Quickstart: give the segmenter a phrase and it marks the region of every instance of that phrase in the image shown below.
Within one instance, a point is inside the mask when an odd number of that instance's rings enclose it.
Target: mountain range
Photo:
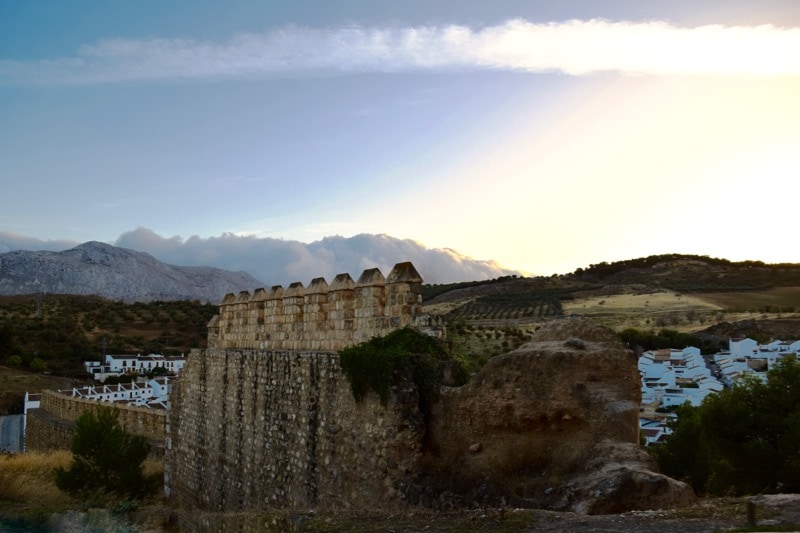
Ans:
[[[365,269],[377,267],[386,275],[397,262],[411,261],[427,283],[435,284],[494,279],[508,275],[529,275],[517,270],[508,269],[491,260],[474,259],[449,248],[429,248],[414,240],[397,238],[382,234],[359,234],[349,237],[331,236],[309,243],[284,239],[227,233],[213,237],[194,236],[184,239],[178,236],[164,237],[147,228],[141,227],[120,235],[111,245],[148,254],[166,264],[199,267],[208,266],[235,272],[247,272],[260,282],[246,289],[279,285],[287,286],[296,281],[307,283],[314,278],[323,277],[329,281],[342,272],[357,277]],[[61,252],[76,247],[81,243],[67,240],[45,241],[26,237],[0,230],[0,254],[19,250]]]
[[[235,272],[204,266],[173,266],[157,260],[149,254],[92,241],[61,252],[43,251],[14,251],[0,254],[0,295],[15,295],[39,293],[48,293],[102,296],[108,299],[129,302],[139,302],[183,300],[196,300],[213,303],[219,302],[226,293],[253,289],[263,284],[246,272]]]

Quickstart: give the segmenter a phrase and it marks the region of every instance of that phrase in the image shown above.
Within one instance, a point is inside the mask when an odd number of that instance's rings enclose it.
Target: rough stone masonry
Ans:
[[[459,388],[443,387],[426,416],[420,411],[418,390],[410,379],[399,377],[384,408],[374,394],[356,404],[335,350],[406,325],[431,325],[421,314],[421,278],[410,263],[397,265],[385,280],[378,270],[366,271],[356,283],[343,274],[326,290],[274,287],[268,295],[228,297],[209,326],[209,349],[191,353],[173,392],[165,464],[167,490],[186,508],[218,511],[281,509],[398,509],[413,505],[440,507],[507,504],[595,513],[677,506],[695,498],[689,486],[656,473],[651,459],[638,447],[639,380],[634,357],[611,331],[579,319],[556,321],[539,329],[532,341],[510,353],[493,358],[467,385]],[[319,278],[310,285],[322,289],[328,284]]]

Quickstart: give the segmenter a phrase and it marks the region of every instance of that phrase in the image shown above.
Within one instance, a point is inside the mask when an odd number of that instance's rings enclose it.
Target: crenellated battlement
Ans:
[[[378,268],[364,270],[356,282],[348,273],[338,274],[329,285],[324,278],[314,278],[306,288],[301,282],[291,283],[287,289],[277,284],[268,290],[259,287],[251,294],[247,291],[226,294],[220,306],[220,312],[208,324],[208,348],[232,348],[239,349],[336,351],[406,326],[429,327],[429,318],[421,313],[423,280],[411,262],[397,263],[386,278]]]

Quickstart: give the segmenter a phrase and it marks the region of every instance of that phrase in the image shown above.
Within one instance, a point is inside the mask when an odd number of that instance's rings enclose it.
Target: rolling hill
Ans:
[[[669,254],[612,263],[600,263],[565,275],[531,278],[508,276],[488,281],[426,286],[422,295],[426,312],[445,315],[456,327],[450,329],[455,336],[461,334],[467,351],[484,350],[493,355],[520,342],[517,337],[507,335],[513,331],[531,332],[541,321],[563,316],[586,316],[619,331],[629,328],[651,331],[666,329],[712,337],[717,343],[725,343],[730,336],[751,336],[760,340],[800,338],[800,264],[767,264],[756,261],[737,262],[700,256]]]

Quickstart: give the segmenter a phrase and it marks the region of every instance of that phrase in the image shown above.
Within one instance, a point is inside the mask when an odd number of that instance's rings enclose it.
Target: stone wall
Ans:
[[[347,273],[337,275],[330,285],[322,278],[314,278],[306,288],[299,282],[292,283],[286,290],[280,284],[267,291],[261,287],[252,294],[243,290],[238,296],[231,293],[224,297],[219,312],[208,325],[208,347],[215,348],[270,350],[335,351],[406,326],[429,327],[428,318],[421,313],[423,280],[410,262],[396,264],[386,279],[378,268],[365,270],[356,282]]]
[[[272,508],[290,509],[318,507],[359,508],[403,502],[403,490],[420,454],[424,423],[418,408],[418,396],[412,383],[393,387],[390,405],[383,408],[375,395],[358,404],[354,401],[347,379],[342,375],[336,353],[206,349],[192,352],[174,388],[165,463],[167,490],[187,508],[233,511]]]
[[[26,449],[37,451],[57,449],[69,449],[73,438],[75,421],[86,410],[100,406],[115,407],[119,412],[119,423],[129,433],[146,437],[151,445],[154,455],[162,455],[167,429],[166,424],[167,420],[166,411],[111,403],[69,396],[51,391],[43,391],[39,409],[29,409],[27,414],[26,433]]]
[[[351,509],[393,511],[412,505],[431,507],[509,505],[589,512],[616,512],[687,504],[694,498],[690,487],[655,473],[653,460],[638,445],[639,379],[635,358],[611,331],[580,320],[567,320],[546,325],[518,350],[493,358],[468,384],[458,388],[444,387],[425,415],[420,412],[418,391],[411,379],[399,377],[384,408],[373,393],[356,404],[335,353],[212,349],[193,352],[175,387],[165,462],[167,488],[184,508],[211,511],[236,511],[274,509]]]

